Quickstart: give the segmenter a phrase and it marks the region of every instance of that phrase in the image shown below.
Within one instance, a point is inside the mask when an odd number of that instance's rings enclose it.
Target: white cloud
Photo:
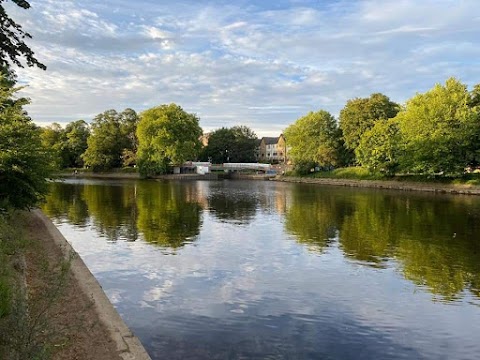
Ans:
[[[305,2],[296,2],[289,8],[276,9],[256,2],[206,4],[187,0],[176,3],[142,1],[133,3],[121,0],[100,2],[90,0],[61,2],[49,0],[32,2],[32,9],[26,12],[11,8],[16,17],[35,38],[30,42],[40,60],[48,65],[47,73],[32,69],[20,70],[20,80],[30,85],[24,92],[33,100],[28,112],[39,121],[68,121],[80,118],[90,119],[96,114],[110,108],[132,107],[139,111],[163,103],[175,102],[200,115],[202,124],[206,129],[243,123],[251,126],[260,135],[272,135],[309,111],[324,108],[336,115],[349,98],[368,95],[373,92],[384,92],[394,100],[402,102],[417,91],[423,91],[451,76],[456,76],[470,85],[479,82],[480,70],[478,59],[480,31],[476,25],[480,14],[476,1],[417,1],[411,0],[389,1],[371,0],[358,2],[338,1],[325,6],[309,5]]]

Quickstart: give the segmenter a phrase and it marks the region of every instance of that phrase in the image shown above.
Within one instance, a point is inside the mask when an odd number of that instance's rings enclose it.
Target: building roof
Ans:
[[[279,140],[279,137],[264,137],[261,139],[263,139],[266,145],[268,145],[277,144]]]

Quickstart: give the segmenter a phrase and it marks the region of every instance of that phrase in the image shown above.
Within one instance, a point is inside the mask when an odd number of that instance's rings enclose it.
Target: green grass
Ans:
[[[386,179],[385,175],[372,173],[367,169],[360,167],[348,167],[346,168],[341,168],[335,169],[331,171],[323,171],[315,173],[309,176],[316,178],[323,178],[346,179],[369,180],[382,180]]]
[[[18,276],[13,265],[16,258],[23,245],[18,227],[16,223],[16,217],[8,212],[0,213],[0,339],[8,339],[11,332],[11,325],[13,322],[11,318],[15,308],[17,298],[16,297],[18,286]],[[0,359],[7,355],[6,344],[0,340]]]
[[[480,186],[480,174],[465,174],[462,176],[446,176],[426,174],[402,174],[394,176],[387,176],[383,174],[373,173],[368,170],[368,169],[360,167],[347,167],[345,168],[340,168],[329,171],[322,171],[305,175],[303,175],[293,172],[288,172],[286,176],[296,176],[314,178],[344,179],[361,180],[376,180],[389,181],[410,182],[429,183],[448,184],[461,185]]]
[[[50,359],[54,347],[62,337],[62,330],[51,325],[49,312],[53,305],[60,301],[67,282],[71,259],[64,260],[63,257],[53,264],[47,257],[41,259],[43,267],[36,274],[43,282],[42,289],[36,289],[27,300],[23,284],[25,273],[25,268],[23,264],[23,257],[27,249],[36,252],[37,243],[32,241],[23,230],[29,218],[28,213],[16,211],[6,211],[0,214],[0,359],[21,359],[44,360]],[[80,332],[86,329],[79,329]]]

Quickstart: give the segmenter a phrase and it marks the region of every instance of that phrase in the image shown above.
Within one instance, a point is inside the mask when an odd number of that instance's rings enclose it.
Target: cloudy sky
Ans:
[[[400,102],[453,75],[470,86],[480,82],[480,8],[478,0],[264,0],[260,1],[146,0],[77,0],[31,0],[31,10],[26,11],[7,4],[7,11],[35,37],[29,43],[48,70],[25,69],[19,70],[19,81],[29,87],[23,92],[33,100],[28,110],[37,123],[66,122],[78,119],[90,120],[97,114],[111,108],[122,110],[128,106],[139,112],[156,105],[174,102],[201,117],[201,126],[207,131],[223,126],[242,124],[250,126],[261,136],[275,135],[299,117],[313,110],[326,109],[336,116],[348,99],[381,92]]]

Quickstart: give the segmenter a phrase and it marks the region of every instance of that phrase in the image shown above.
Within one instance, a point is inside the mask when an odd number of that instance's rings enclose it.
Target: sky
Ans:
[[[91,121],[95,115],[109,109],[123,110],[128,107],[140,112],[151,107],[174,102],[190,113],[196,113],[205,132],[224,126],[248,125],[260,136],[276,136],[297,119],[311,111],[326,110],[337,116],[347,100],[380,92],[401,104],[418,92],[425,92],[436,83],[444,83],[448,77],[455,76],[470,87],[480,82],[480,8],[478,0],[278,0],[274,1],[128,0],[32,0],[30,9],[26,11],[6,3],[7,12],[35,37],[28,41],[40,61],[49,67],[46,72],[32,68],[18,69],[19,85],[28,85],[22,92],[32,100],[27,110],[36,123],[44,125],[56,122],[61,124],[80,119]]]

